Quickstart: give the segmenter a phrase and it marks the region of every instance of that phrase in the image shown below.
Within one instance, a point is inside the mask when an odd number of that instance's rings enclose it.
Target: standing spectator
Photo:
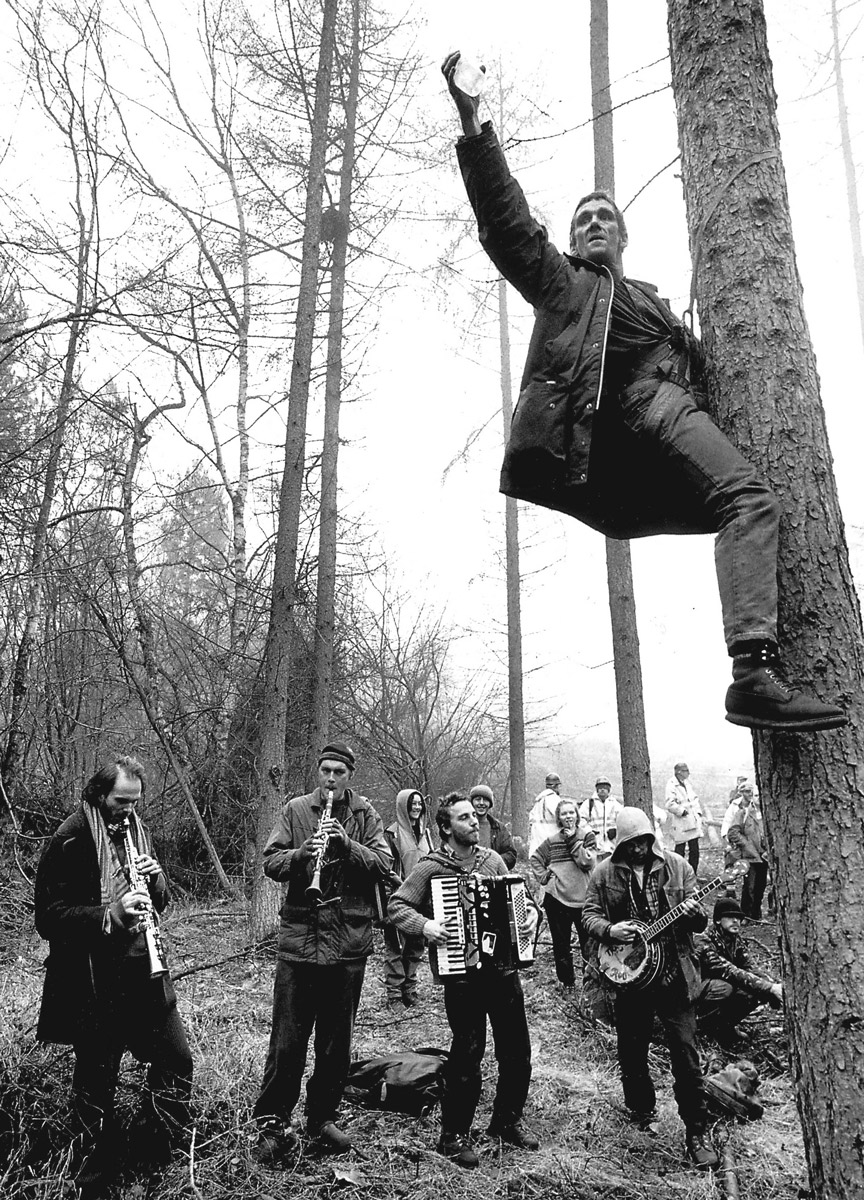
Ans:
[[[611,853],[614,843],[617,814],[622,807],[621,802],[611,794],[612,783],[606,776],[597,776],[594,793],[579,806],[579,815],[582,821],[587,823],[595,833],[597,849],[601,855]]]
[[[37,871],[34,896],[36,929],[50,943],[36,1038],[73,1046],[75,1062],[72,1084],[73,1108],[83,1131],[85,1158],[75,1178],[81,1200],[94,1200],[108,1188],[120,1167],[121,1138],[113,1110],[121,1057],[126,1049],[147,1066],[144,1124],[151,1132],[151,1159],[165,1158],[187,1128],[193,1064],[169,974],[152,975],[143,923],[168,904],[167,884],[135,807],[146,795],[144,767],[133,757],[121,756],[99,769],[84,786],[80,807],[62,823],[46,846]],[[126,821],[135,854],[134,864],[127,861],[125,838]],[[130,867],[139,879],[132,887]]]
[[[253,1112],[261,1130],[254,1155],[262,1163],[279,1166],[298,1139],[289,1124],[300,1091],[309,1040],[314,1029],[315,1065],[306,1085],[306,1129],[323,1153],[341,1153],[351,1149],[350,1137],[335,1124],[350,1065],[354,1022],[363,984],[366,962],[373,948],[374,884],[390,872],[391,858],[381,819],[369,801],[348,787],[355,768],[354,752],[344,743],[325,745],[318,758],[318,787],[311,793],[287,801],[264,849],[264,873],[270,878],[287,885],[281,915],[270,1043],[260,1093]],[[320,905],[306,895],[320,852],[323,856]],[[324,818],[327,792],[332,793],[332,816]]]
[[[745,916],[751,920],[758,921],[762,919],[762,903],[767,884],[768,868],[762,814],[754,795],[752,784],[743,784],[738,800],[730,806],[724,819],[728,846],[725,857],[726,866],[739,862],[747,862],[748,870],[742,884],[741,907]]]
[[[427,826],[427,808],[421,792],[405,788],[396,797],[396,820],[384,830],[393,860],[393,873],[402,881],[408,876],[420,858],[433,851],[435,847]],[[400,1006],[413,1007],[417,1002],[417,973],[425,952],[425,943],[422,936],[411,936],[401,932],[388,920],[383,927],[386,1004],[390,1007]]]
[[[588,824],[579,824],[575,802],[563,797],[557,806],[556,817],[559,830],[553,837],[545,840],[531,856],[530,863],[535,876],[544,893],[543,903],[550,929],[557,978],[565,992],[574,992],[575,978],[572,948],[572,932],[575,926],[583,963],[588,960],[588,938],[583,926],[582,913],[588,886],[588,877],[597,860],[595,832]]]
[[[698,871],[700,852],[700,840],[703,831],[702,812],[698,798],[689,779],[690,771],[686,762],[680,762],[674,765],[674,773],[666,784],[665,807],[669,815],[667,832],[674,844],[674,852],[689,860],[694,872]]]
[[[529,814],[529,838],[528,851],[529,857],[546,838],[554,835],[558,828],[555,813],[560,795],[561,781],[558,773],[550,772],[546,775],[544,790],[539,793]]]
[[[514,869],[517,856],[509,830],[490,813],[494,802],[494,795],[491,788],[486,785],[478,784],[471,789],[469,796],[478,818],[479,834],[479,846],[493,850],[500,855],[510,871]]]

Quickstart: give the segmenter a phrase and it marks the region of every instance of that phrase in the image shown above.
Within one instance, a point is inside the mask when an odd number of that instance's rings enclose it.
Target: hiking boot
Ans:
[[[331,1120],[322,1124],[314,1135],[317,1148],[324,1154],[338,1154],[345,1153],[351,1150],[352,1144],[350,1137]]]
[[[404,991],[402,998],[402,1002],[406,1008],[414,1008],[419,1002],[419,997],[416,991]]]
[[[686,1134],[686,1144],[687,1152],[692,1162],[700,1169],[710,1169],[719,1165],[719,1158],[712,1144],[705,1131],[700,1129],[689,1129]]]
[[[790,685],[783,677],[779,657],[775,649],[768,646],[762,646],[752,652],[736,655],[733,659],[733,681],[726,693],[726,720],[734,724],[750,728],[784,731],[816,731],[837,728],[847,724],[848,719],[843,709],[835,705],[823,702]]]
[[[441,1133],[436,1149],[442,1155],[458,1166],[468,1169],[478,1168],[479,1164],[479,1158],[472,1146],[470,1135],[461,1134],[447,1134]]]
[[[257,1141],[251,1152],[252,1159],[263,1166],[276,1167],[284,1165],[291,1153],[297,1149],[299,1144],[299,1138],[294,1130],[277,1122],[268,1122],[261,1130]]]
[[[502,1141],[519,1148],[531,1151],[539,1150],[540,1143],[536,1136],[525,1127],[520,1119],[511,1123],[501,1123],[493,1120],[487,1130],[487,1137]]]
[[[389,995],[386,997],[385,1004],[387,1010],[392,1010],[403,1007],[403,1000],[401,995],[397,994],[395,995]]]

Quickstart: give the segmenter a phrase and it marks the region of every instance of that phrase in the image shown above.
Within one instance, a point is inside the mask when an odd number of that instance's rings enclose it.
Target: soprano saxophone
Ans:
[[[140,918],[136,930],[144,933],[148,956],[151,978],[163,977],[168,973],[168,969],[164,946],[156,915],[152,907]],[[138,852],[132,838],[130,821],[127,816],[123,821],[124,839],[126,858],[126,874],[131,889],[149,892],[146,881],[142,877],[135,864],[136,857]]]

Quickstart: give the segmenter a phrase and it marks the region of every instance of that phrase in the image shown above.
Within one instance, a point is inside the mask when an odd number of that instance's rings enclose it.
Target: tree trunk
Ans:
[[[330,304],[322,461],[315,635],[312,728],[308,759],[308,774],[312,780],[318,751],[329,739],[334,654],[338,508],[337,476],[339,447],[339,426],[342,384],[342,348],[347,252],[350,226],[360,68],[360,0],[352,0],[352,28],[348,91],[345,106],[345,124],[340,180],[339,219],[335,222],[331,266]]]
[[[759,465],[783,504],[779,569],[781,641],[790,672],[821,694],[860,704],[863,671],[861,618],[849,566],[818,385],[795,260],[762,3],[757,0],[669,0],[669,21],[673,86],[677,105],[685,193],[714,418]],[[864,760],[864,730],[859,707],[847,729],[816,735],[757,733],[753,741],[776,886],[792,1057],[813,1191],[817,1200],[858,1200],[864,1193],[864,1140],[861,1135],[860,1081],[864,1076],[864,1043],[861,1036],[864,959],[864,808],[860,765]]]
[[[265,680],[258,768],[260,786],[251,913],[252,937],[259,940],[272,930],[278,919],[279,889],[262,875],[263,849],[283,803],[287,713],[294,634],[294,612],[296,597],[296,571],[305,459],[306,426],[317,299],[321,219],[336,16],[339,0],[325,0],[312,120],[301,273],[295,321],[293,358],[289,389],[284,467],[280,497],[269,626],[265,654]]]
[[[523,838],[527,837],[528,800],[526,779],[521,612],[521,576],[517,501],[511,497],[505,497],[505,547],[508,655],[509,774],[511,821],[513,832]],[[509,434],[513,412],[511,363],[506,281],[498,278],[500,364],[502,407],[505,441]]]
[[[642,808],[653,819],[650,764],[645,723],[640,651],[629,541],[606,538],[605,542],[607,575],[615,677],[623,801],[628,805]],[[608,52],[608,0],[591,0],[590,31],[590,53],[594,154],[594,187],[614,193],[615,182],[613,125]]]
[[[836,0],[831,0],[832,46],[842,153],[845,171],[854,267],[862,342],[864,346],[864,258],[857,184],[857,172],[853,157],[848,115],[846,104],[837,5]]]

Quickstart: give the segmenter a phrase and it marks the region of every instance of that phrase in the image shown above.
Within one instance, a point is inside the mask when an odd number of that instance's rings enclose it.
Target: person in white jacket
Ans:
[[[528,853],[530,857],[544,840],[557,834],[559,826],[555,815],[560,797],[561,779],[557,772],[551,771],[545,777],[545,789],[539,793],[529,814],[529,838]]]
[[[673,769],[674,773],[666,784],[665,807],[669,815],[666,833],[674,845],[674,852],[689,860],[695,873],[698,868],[701,836],[703,832],[703,815],[698,797],[690,781],[690,771],[686,762],[678,762]]]

